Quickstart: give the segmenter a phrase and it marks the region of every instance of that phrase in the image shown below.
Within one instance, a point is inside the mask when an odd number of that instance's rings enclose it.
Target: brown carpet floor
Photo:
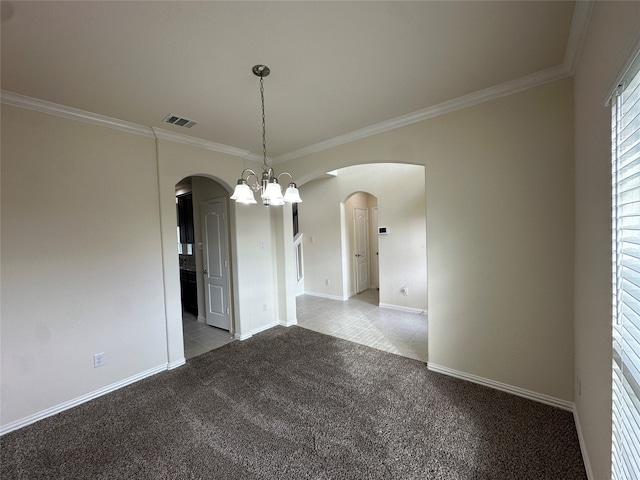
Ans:
[[[1,437],[0,441],[1,479],[425,479],[586,479],[572,413],[426,370],[426,364],[297,327],[277,327],[242,342],[235,342],[191,360],[184,366],[149,378]]]

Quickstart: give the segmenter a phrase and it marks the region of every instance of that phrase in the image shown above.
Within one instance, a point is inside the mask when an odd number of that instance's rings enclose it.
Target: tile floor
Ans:
[[[297,320],[299,326],[403,356],[427,362],[427,315],[410,313],[378,307],[378,290],[371,289],[352,297],[346,302],[305,295],[297,296]]]
[[[297,296],[297,318],[298,326],[407,357],[427,362],[427,316],[388,309],[378,307],[378,290],[368,290],[345,301],[334,300],[307,295]],[[229,332],[198,322],[196,317],[191,313],[183,312],[183,325],[185,357],[189,359],[234,341]]]
[[[192,358],[224,345],[233,341],[234,339],[228,331],[213,327],[201,322],[198,322],[196,316],[188,312],[183,312],[183,329],[185,356],[186,360]]]

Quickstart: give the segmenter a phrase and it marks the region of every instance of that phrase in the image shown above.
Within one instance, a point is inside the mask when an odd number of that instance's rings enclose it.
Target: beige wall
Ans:
[[[5,425],[150,370],[166,367],[167,357],[156,165],[153,139],[9,106],[2,104],[2,250],[1,265],[2,285],[1,336],[1,424]],[[106,354],[106,366],[93,368],[93,354],[102,352]]]
[[[597,2],[594,7],[575,77],[575,133],[576,155],[575,159],[576,181],[575,314],[576,376],[580,378],[581,389],[576,388],[575,402],[588,462],[591,466],[593,479],[610,478],[611,430],[611,194],[610,109],[605,104],[605,98],[622,74],[622,67],[640,38],[640,2]]]
[[[429,363],[433,366],[480,377],[570,403],[573,399],[573,127],[572,79],[564,79],[496,100],[294,160],[281,166],[303,182],[319,173],[349,165],[384,162],[412,163],[425,166],[427,238],[428,251]]]
[[[175,185],[185,177],[200,175],[218,181],[222,190],[230,191],[241,171],[249,163],[240,158],[189,145],[131,133],[2,104],[2,238],[1,373],[2,407],[0,420],[3,430],[34,420],[160,370],[181,365],[184,360],[176,228]],[[291,232],[291,222],[284,219],[282,210],[265,211],[263,206],[240,206],[237,213],[235,203],[230,209],[233,236],[234,306],[236,333],[242,339],[279,323],[295,323],[294,294],[288,299],[289,288],[285,270],[289,263],[275,259],[285,245],[284,230]],[[93,354],[105,352],[107,365],[94,369]]]

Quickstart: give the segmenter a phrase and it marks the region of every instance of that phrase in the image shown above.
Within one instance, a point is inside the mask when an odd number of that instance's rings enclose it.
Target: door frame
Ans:
[[[370,267],[371,263],[370,250],[370,221],[369,219],[370,211],[369,207],[355,206],[353,208],[354,247],[355,255],[355,266],[354,270],[355,278],[355,288],[356,294],[361,293],[370,288],[371,282],[371,276]],[[361,262],[366,268],[366,288],[360,290],[360,266]],[[362,211],[364,212],[363,216],[365,224],[359,234],[358,223],[358,211]],[[362,254],[359,248],[359,243],[364,242],[364,262],[361,261]],[[362,234],[365,238],[360,238]]]
[[[379,274],[379,249],[378,226],[378,207],[376,206],[370,208],[370,219],[369,226],[370,236],[369,240],[370,250],[370,263],[371,267],[370,272],[370,286],[379,290],[380,283]],[[375,243],[375,250],[373,247]]]

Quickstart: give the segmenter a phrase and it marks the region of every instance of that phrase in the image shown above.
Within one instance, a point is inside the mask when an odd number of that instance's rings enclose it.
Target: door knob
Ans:
[[[202,271],[204,272],[203,273],[206,275],[208,273],[206,269]]]

